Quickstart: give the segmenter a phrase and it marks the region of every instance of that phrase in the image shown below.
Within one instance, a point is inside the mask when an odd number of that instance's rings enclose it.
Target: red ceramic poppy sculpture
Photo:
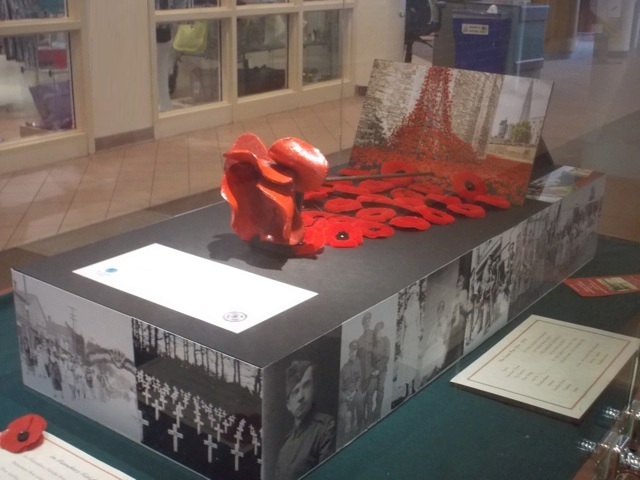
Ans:
[[[264,242],[278,245],[295,246],[304,241],[305,229],[301,216],[303,193],[319,188],[324,181],[328,170],[328,162],[318,149],[299,139],[289,137],[277,140],[268,150],[256,135],[248,133],[240,136],[229,151],[225,153],[224,176],[221,186],[221,194],[231,206],[232,214],[231,224],[233,229],[243,240]]]

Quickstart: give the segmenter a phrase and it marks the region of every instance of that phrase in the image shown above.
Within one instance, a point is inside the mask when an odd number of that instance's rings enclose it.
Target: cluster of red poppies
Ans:
[[[351,156],[352,164],[357,168],[369,171],[376,169],[380,166],[392,162],[401,162],[412,166],[414,170],[418,168],[420,172],[429,173],[429,182],[445,189],[450,189],[454,177],[471,172],[481,176],[486,187],[488,193],[505,198],[514,204],[521,204],[525,194],[531,170],[531,163],[513,161],[489,153],[481,162],[469,163],[454,161],[443,161],[432,157],[427,153],[410,156],[377,147],[356,147],[352,149]],[[406,157],[412,158],[407,162]]]
[[[314,254],[326,245],[341,248],[352,248],[362,244],[365,238],[385,238],[394,234],[396,230],[413,231],[425,231],[433,225],[446,225],[454,222],[456,217],[481,218],[485,216],[485,208],[505,209],[510,207],[509,200],[488,193],[482,178],[470,172],[463,172],[454,177],[452,186],[455,194],[445,192],[442,187],[417,180],[419,176],[401,176],[405,174],[417,173],[415,167],[408,162],[385,162],[380,172],[384,179],[342,180],[333,181],[305,194],[305,207],[302,213],[305,229],[305,240],[294,252],[299,255]],[[349,169],[344,169],[339,173],[350,176],[369,176],[377,172]]]

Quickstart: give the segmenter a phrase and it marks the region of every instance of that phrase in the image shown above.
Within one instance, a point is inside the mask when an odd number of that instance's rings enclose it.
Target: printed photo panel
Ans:
[[[597,225],[601,211],[605,185],[604,177],[598,177],[589,184],[584,186],[578,191],[562,199],[555,218],[549,219],[555,228],[552,241],[556,246],[556,264],[560,266],[562,278],[566,278],[595,254],[597,243]]]
[[[135,367],[129,317],[37,280],[13,271],[14,293],[22,373],[25,385],[98,422],[136,441],[140,441],[142,437],[142,426],[137,408]]]
[[[133,338],[136,372],[137,403],[143,427],[142,443],[210,479],[259,479],[262,457],[262,373],[261,369],[136,319],[130,319],[130,331]]]
[[[441,372],[461,357],[463,353],[466,327],[470,313],[469,290],[471,256],[467,254],[398,293],[396,328],[396,344],[393,383],[393,394],[392,405],[394,408],[435,378]]]
[[[391,408],[393,363],[396,333],[397,294],[344,323],[342,327],[342,335],[340,371],[339,406],[337,424],[337,444],[339,448],[347,443],[364,431],[371,425],[388,414]]]
[[[418,171],[431,174],[424,180],[452,191],[454,176],[471,173],[480,176],[487,186],[488,193],[505,197],[515,206],[523,203],[552,88],[550,83],[535,79],[441,67],[376,60],[371,75],[350,159],[350,166],[358,169],[394,170],[393,165],[409,164]]]
[[[341,331],[339,327],[264,369],[264,447],[262,479],[267,480],[284,480],[297,479],[330,457],[336,450],[336,419],[338,415],[338,398],[340,367]]]
[[[509,300],[513,276],[512,272],[513,268],[515,247],[512,241],[514,236],[512,231],[508,231],[487,241],[473,250],[471,256],[470,295],[470,313],[465,336],[465,353],[473,350],[486,339],[503,327],[508,321],[510,317]]]

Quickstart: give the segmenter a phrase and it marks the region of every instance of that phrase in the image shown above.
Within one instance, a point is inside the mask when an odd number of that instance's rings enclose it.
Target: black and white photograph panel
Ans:
[[[391,408],[393,360],[395,341],[397,302],[397,294],[344,323],[342,327],[342,336],[340,372],[339,406],[337,422],[337,444],[339,448],[349,442],[371,425],[388,414]]]
[[[296,480],[329,458],[336,451],[336,420],[338,413],[338,398],[340,367],[341,327],[334,330],[269,366],[264,369],[264,431],[263,480]]]
[[[139,320],[131,319],[136,371],[137,401],[143,430],[142,443],[211,479],[256,479],[260,476],[262,452],[262,423],[261,419],[262,397],[262,373],[261,369]]]
[[[510,245],[513,245],[513,253],[511,279],[510,286],[509,309],[513,317],[524,309],[527,296],[526,294],[530,287],[531,283],[531,272],[533,259],[531,256],[531,251],[530,244],[527,240],[527,221],[525,220],[509,230],[510,236]]]
[[[14,272],[13,276],[14,294],[23,380],[25,385],[110,428],[136,441],[141,440],[141,425],[136,420],[138,416],[135,388],[136,383],[129,317],[30,277]]]
[[[538,299],[543,292],[545,285],[544,279],[547,272],[545,265],[547,242],[548,208],[532,216],[523,223],[522,230],[517,234],[515,270],[517,273],[514,288],[510,297],[510,309],[516,315],[525,309],[533,302]]]
[[[472,252],[469,296],[471,313],[468,320],[465,336],[465,353],[473,350],[487,338],[504,326],[509,320],[509,301],[511,284],[513,258],[512,237],[512,232],[508,231],[491,239],[475,248]]]
[[[463,355],[466,324],[470,315],[469,289],[471,257],[468,253],[398,293],[396,320],[396,342],[394,359],[392,408],[396,407],[432,380],[440,373]]]
[[[469,253],[452,262],[427,277],[428,284],[424,301],[423,311],[422,328],[420,332],[420,346],[418,376],[416,380],[417,386],[422,387],[431,381],[440,373],[459,359],[463,355],[466,326],[471,315],[471,305],[469,295],[471,254]]]
[[[564,248],[563,241],[559,228],[558,221],[561,204],[561,200],[551,204],[547,209],[547,216],[546,233],[547,239],[546,244],[544,266],[544,282],[551,288],[556,285],[564,279],[561,266],[556,261],[559,251]]]
[[[566,278],[594,255],[597,244],[597,236],[596,229],[601,210],[605,184],[603,178],[599,178],[589,185],[584,187],[570,196],[564,198],[561,202],[560,208],[553,221],[556,226],[556,241],[559,245],[557,249],[556,264],[560,266],[562,278]]]
[[[420,280],[402,290],[397,294],[395,348],[394,355],[392,409],[397,406],[419,389],[419,373],[418,366],[420,354],[420,333],[425,320],[424,303],[427,286],[427,277]]]

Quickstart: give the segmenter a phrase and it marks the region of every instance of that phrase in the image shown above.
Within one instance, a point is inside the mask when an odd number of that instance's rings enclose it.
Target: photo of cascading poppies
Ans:
[[[360,172],[365,171],[389,174],[407,171],[407,164],[427,183],[441,187],[446,192],[454,191],[454,178],[470,174],[479,177],[484,182],[488,194],[502,197],[515,206],[523,203],[552,88],[550,83],[534,79],[439,67],[376,60],[372,73],[348,167]]]

